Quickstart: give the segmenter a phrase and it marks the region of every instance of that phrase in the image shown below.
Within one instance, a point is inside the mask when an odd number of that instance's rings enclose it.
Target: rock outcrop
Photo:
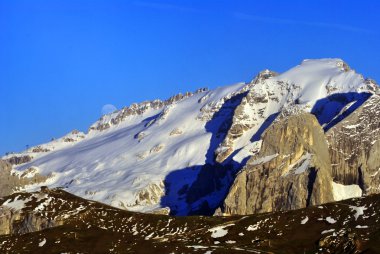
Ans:
[[[48,177],[40,175],[40,174],[32,172],[33,168],[30,169],[25,172],[21,175],[17,175],[13,173],[12,172],[12,165],[6,161],[2,160],[0,160],[0,197],[1,197],[12,194],[13,192],[18,190],[22,187],[28,184],[32,184],[41,182],[45,181]],[[29,173],[33,173],[33,175],[34,176],[28,177],[25,176]]]
[[[255,88],[250,90],[242,99],[240,104],[236,108],[233,113],[233,117],[231,126],[228,131],[226,136],[223,141],[215,152],[215,158],[217,162],[222,163],[234,150],[234,145],[237,140],[245,133],[250,130],[257,125],[259,119],[265,119],[264,115],[269,100],[278,100],[278,98],[274,99],[271,92],[269,92],[269,89],[265,90]],[[266,70],[259,73],[253,81],[252,79],[251,86],[259,84],[264,86],[266,85],[264,83],[260,84],[262,82],[268,79],[277,75],[278,74],[272,71]]]
[[[266,130],[262,138],[263,142],[260,152],[256,155],[250,158],[247,164],[237,176],[227,196],[221,209],[223,214],[250,214],[295,209],[333,201],[331,169],[328,147],[323,130],[314,116],[307,113],[303,113],[278,120]]]
[[[380,109],[380,95],[372,95],[367,101],[342,121],[337,124],[329,130],[326,134],[328,140],[332,166],[332,173],[334,180],[342,184],[348,185],[353,184],[359,185],[362,189],[363,193],[371,194],[380,192],[380,119],[379,115]]]
[[[29,162],[33,159],[33,157],[29,155],[23,155],[19,156],[13,156],[5,160],[7,162],[11,164],[12,165],[19,165],[24,163]]]
[[[165,115],[165,107],[172,105],[180,101],[190,97],[197,94],[204,92],[208,90],[207,88],[199,88],[194,93],[190,92],[186,92],[184,95],[180,93],[173,96],[168,99],[163,101],[158,99],[151,101],[145,101],[141,103],[135,103],[131,105],[113,113],[102,117],[93,125],[89,129],[89,131],[95,131],[93,130],[101,131],[105,130],[124,121],[129,116],[143,115],[147,111],[151,109],[155,110],[164,109],[161,114]]]
[[[83,209],[78,201],[68,203],[67,201],[57,197],[56,195],[62,193],[58,190],[54,190],[52,191],[45,187],[39,192],[31,193],[17,193],[0,199],[1,206],[0,213],[0,235],[9,234],[22,234],[39,231],[44,229],[58,226],[63,224],[69,217],[74,215]]]
[[[55,226],[59,226],[61,223],[56,221],[47,219],[41,216],[37,216],[33,213],[25,213],[21,211],[16,211],[9,208],[3,207],[0,211],[0,235],[11,234],[23,234],[37,231],[41,230]]]

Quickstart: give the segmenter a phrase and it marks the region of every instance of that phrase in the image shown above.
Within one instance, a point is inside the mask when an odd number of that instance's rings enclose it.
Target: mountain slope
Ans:
[[[196,214],[212,214],[223,201],[235,179],[236,173],[241,170],[249,159],[259,153],[262,143],[262,135],[279,115],[286,117],[305,112],[313,113],[326,132],[348,116],[374,95],[378,93],[378,89],[374,82],[367,80],[352,70],[340,59],[321,59],[319,60],[305,60],[302,64],[279,75],[268,70],[261,73],[250,83],[240,83],[210,91],[203,89],[182,95],[176,95],[165,101],[156,100],[132,105],[121,110],[105,116],[91,126],[87,135],[75,131],[62,138],[40,146],[31,148],[19,154],[11,154],[2,158],[14,164],[12,174],[24,178],[42,176],[48,178],[43,183],[23,184],[23,190],[32,191],[43,185],[61,187],[70,192],[85,198],[103,202],[126,210],[147,212],[164,208],[177,215]],[[350,190],[340,196],[352,197]],[[348,189],[342,186],[343,193]],[[344,180],[338,183],[345,184]]]
[[[45,188],[38,192],[30,193],[17,193],[0,199],[1,222],[0,231],[0,253],[173,253],[318,253],[378,253],[380,249],[378,241],[380,236],[380,208],[379,195],[327,204],[293,211],[246,216],[218,217],[204,217],[200,216],[176,217],[129,212],[77,197],[58,189],[49,190]]]

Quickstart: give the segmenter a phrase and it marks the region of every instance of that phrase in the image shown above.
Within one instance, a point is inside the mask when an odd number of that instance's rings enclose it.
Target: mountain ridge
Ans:
[[[22,192],[0,198],[0,252],[5,253],[69,253],[73,252],[88,253],[165,253],[169,252],[192,253],[298,253],[376,253],[380,250],[379,241],[379,194],[285,212],[267,213],[255,215],[222,217],[190,216],[181,217],[130,212],[78,197],[59,189],[50,189],[43,187],[40,191],[26,193]]]

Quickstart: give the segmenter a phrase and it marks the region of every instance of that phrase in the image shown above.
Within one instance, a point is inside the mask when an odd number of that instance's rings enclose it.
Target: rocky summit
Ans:
[[[170,249],[182,252],[231,253],[240,251],[262,253],[359,253],[368,250],[378,250],[377,199],[380,192],[380,90],[376,82],[357,73],[341,59],[305,60],[299,65],[283,73],[267,70],[262,71],[250,81],[209,90],[205,88],[173,96],[166,100],[158,100],[136,103],[103,116],[88,128],[86,133],[75,130],[62,137],[20,152],[11,152],[0,159],[0,197],[3,197],[1,223],[2,241],[0,248],[11,253],[34,251],[50,253],[73,251],[69,243],[76,244],[80,251],[91,253],[118,252],[126,248],[132,252]],[[174,216],[209,215],[214,217],[170,217]],[[91,241],[100,242],[97,248],[89,249]],[[298,242],[297,247],[289,247],[292,241]]]

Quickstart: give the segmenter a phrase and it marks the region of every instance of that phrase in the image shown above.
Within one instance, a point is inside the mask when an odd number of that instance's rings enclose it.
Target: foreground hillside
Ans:
[[[99,203],[80,198],[59,189],[50,190],[44,187],[41,191],[30,193],[16,193],[1,199],[0,235],[0,253],[7,253],[380,253],[380,195],[375,195],[291,211],[245,216],[217,217],[175,217],[163,215],[135,213],[122,210]]]

